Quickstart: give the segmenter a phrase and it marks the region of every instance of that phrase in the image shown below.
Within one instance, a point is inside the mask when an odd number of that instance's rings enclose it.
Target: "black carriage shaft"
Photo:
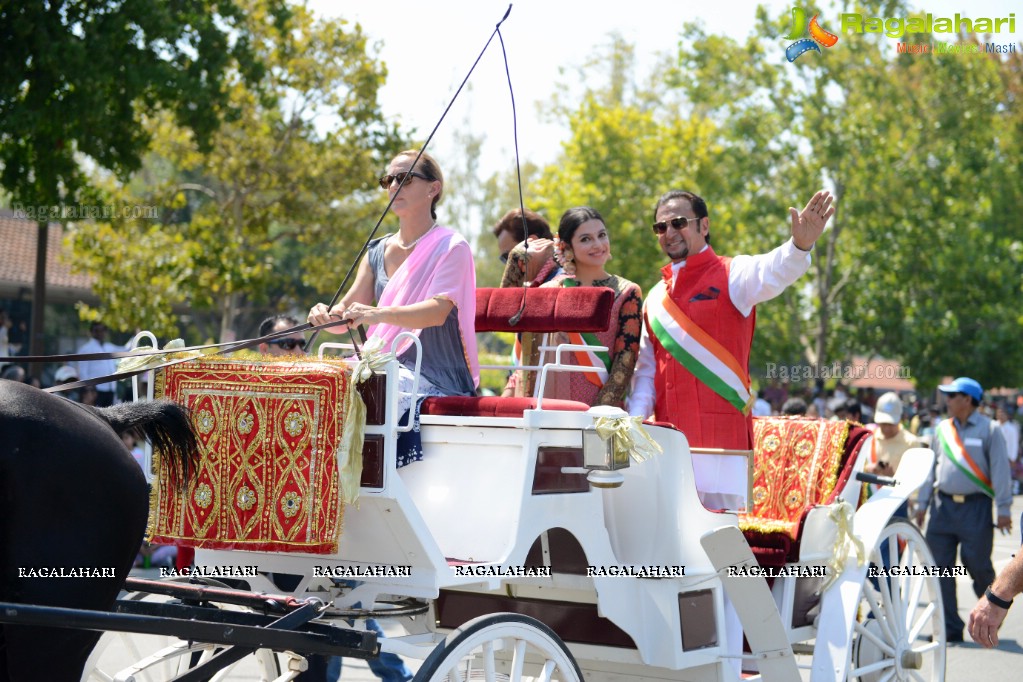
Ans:
[[[289,597],[244,591],[230,588],[188,583],[170,583],[161,581],[135,578],[128,578],[125,583],[125,591],[140,592],[176,597],[183,600],[199,602],[210,601],[248,607],[261,612],[287,613],[304,605],[302,601]]]
[[[112,612],[123,614],[150,616],[183,620],[206,621],[229,625],[238,625],[258,627],[267,627],[278,618],[248,611],[235,611],[217,608],[207,605],[194,605],[175,601],[161,602],[134,600],[118,600],[112,608]],[[361,640],[354,640],[342,633],[350,632],[326,623],[316,622],[308,622],[300,626],[301,631],[325,636],[339,646],[352,646],[358,648],[362,646]],[[373,651],[370,646],[366,651]]]
[[[0,622],[23,625],[173,636],[181,639],[219,645],[241,647],[250,650],[242,652],[243,657],[252,650],[264,648],[279,651],[292,651],[305,655],[313,654],[349,656],[361,658],[371,658],[378,654],[376,634],[372,632],[336,629],[329,633],[296,630],[318,615],[318,603],[309,603],[264,626],[239,624],[235,622],[216,622],[217,610],[209,608],[208,620],[196,620],[171,617],[120,613],[7,603],[0,603]]]

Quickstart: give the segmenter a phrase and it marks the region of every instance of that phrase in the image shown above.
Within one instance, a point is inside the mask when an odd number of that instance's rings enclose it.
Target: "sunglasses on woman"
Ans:
[[[415,171],[409,171],[393,174],[388,174],[383,176],[379,179],[379,183],[382,189],[388,189],[394,181],[398,182],[399,186],[404,185],[408,176],[419,178],[426,180],[430,180],[430,178],[425,175]]]
[[[655,233],[659,235],[664,235],[667,231],[669,223],[674,229],[679,230],[685,229],[691,222],[695,225],[699,223],[700,218],[688,218],[684,216],[680,216],[672,218],[668,221],[661,221],[653,223],[652,228]]]
[[[268,344],[276,345],[285,350],[293,350],[297,348],[304,350],[306,345],[306,339],[286,338],[282,339],[278,339],[267,341]]]

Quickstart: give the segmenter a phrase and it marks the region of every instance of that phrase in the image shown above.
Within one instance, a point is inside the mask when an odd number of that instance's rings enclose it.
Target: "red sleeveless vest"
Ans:
[[[644,319],[656,355],[654,419],[669,422],[685,433],[691,447],[705,447],[752,450],[752,417],[743,414],[699,380],[668,353],[653,334],[648,321]],[[704,252],[688,256],[686,264],[679,272],[674,287],[670,287],[672,272],[671,263],[662,268],[662,275],[669,289],[671,298],[690,319],[733,354],[740,366],[748,372],[750,351],[755,327],[755,308],[747,318],[732,304],[729,293],[728,276],[731,259],[717,256],[709,246]]]

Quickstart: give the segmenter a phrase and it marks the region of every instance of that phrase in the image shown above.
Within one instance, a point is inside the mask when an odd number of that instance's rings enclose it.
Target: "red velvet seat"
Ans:
[[[448,397],[432,397],[424,400],[421,409],[421,415],[440,416],[496,417],[522,418],[524,409],[536,409],[536,398],[522,398],[487,396],[481,397],[452,396]],[[545,399],[542,404],[543,410],[566,411],[587,411],[590,406],[581,402],[566,400]]]
[[[757,516],[758,506],[754,499],[754,512],[741,518],[740,526],[754,554],[762,566],[781,566],[786,563],[798,561],[804,523],[809,512],[815,505],[826,505],[834,503],[850,480],[859,451],[870,435],[870,431],[861,425],[850,422],[834,478],[827,480],[828,493],[800,501],[795,511],[799,513],[798,527],[794,538],[786,531],[765,531],[747,527],[750,521],[770,523],[774,520]],[[755,429],[773,420],[793,420],[783,417],[754,418]],[[754,451],[754,469],[764,465],[764,453]],[[801,418],[803,422],[812,423],[821,420]],[[788,465],[781,461],[780,466],[784,468]],[[794,462],[790,466],[799,466]]]
[[[580,287],[576,288],[482,288],[476,289],[476,309],[475,326],[477,332],[525,332],[546,333],[560,331],[598,331],[607,329],[614,300],[614,292],[608,288]],[[536,398],[474,397],[453,396],[427,398],[421,406],[421,415],[428,416],[503,417],[521,418],[525,410],[536,409]],[[542,402],[542,409],[556,411],[587,411],[590,405],[577,401],[547,399]],[[509,322],[521,309],[522,313],[517,324],[513,325]],[[525,309],[521,308],[525,296]]]

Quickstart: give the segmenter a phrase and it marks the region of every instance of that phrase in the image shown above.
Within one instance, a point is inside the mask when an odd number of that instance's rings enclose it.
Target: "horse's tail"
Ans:
[[[127,431],[133,431],[148,440],[167,460],[171,486],[182,486],[197,468],[199,459],[198,440],[186,408],[176,403],[164,400],[125,403],[105,408],[94,408],[99,416],[107,422],[119,435]]]

